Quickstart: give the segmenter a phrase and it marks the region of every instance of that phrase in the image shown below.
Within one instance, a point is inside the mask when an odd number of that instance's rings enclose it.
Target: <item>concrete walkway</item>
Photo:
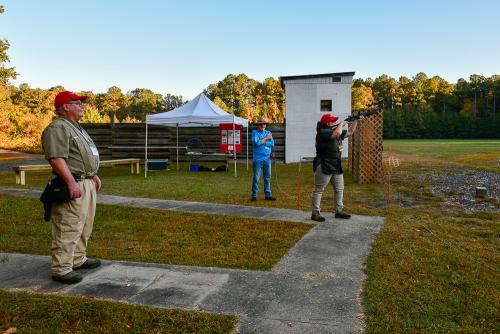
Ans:
[[[54,292],[64,294],[89,296],[168,308],[178,308],[228,314],[236,314],[239,318],[238,333],[350,333],[362,331],[364,327],[362,311],[359,298],[365,276],[362,267],[374,237],[384,220],[379,217],[354,216],[349,220],[337,220],[326,214],[328,221],[314,226],[269,272],[202,267],[167,265],[114,261],[103,261],[102,267],[84,272],[84,281],[68,287],[50,280],[50,257],[44,256],[0,253],[0,288],[7,289],[17,288],[40,292]],[[150,199],[100,195],[98,203],[190,212],[202,212],[310,223],[309,212],[295,210],[264,208],[204,203],[156,200]],[[39,196],[39,191],[32,190],[0,188],[0,194],[27,196]]]
[[[186,212],[216,214],[252,218],[272,220],[279,220],[297,222],[312,224],[316,222],[310,220],[310,212],[289,209],[273,208],[250,206],[187,201],[166,200],[146,198],[128,197],[97,194],[97,204],[125,206],[126,207],[134,207]],[[0,188],[0,194],[8,195],[34,197],[39,198],[42,190],[21,188]],[[325,217],[333,220],[334,214],[325,213]]]

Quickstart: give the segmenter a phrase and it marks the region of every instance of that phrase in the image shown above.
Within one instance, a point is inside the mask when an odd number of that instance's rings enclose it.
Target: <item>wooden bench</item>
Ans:
[[[39,165],[24,165],[16,166],[12,167],[16,175],[16,184],[25,185],[25,171],[35,171],[52,170],[52,167],[48,164],[41,164]],[[110,167],[118,165],[130,165],[130,171],[133,175],[134,173],[139,174],[140,172],[140,168],[139,164],[141,160],[133,158],[125,159],[106,160],[100,161],[99,166],[102,167]]]
[[[140,172],[140,163],[141,159],[133,158],[129,158],[125,159],[121,159],[107,160],[100,161],[99,167],[111,167],[117,165],[130,165],[130,173],[134,174],[139,174]]]
[[[39,165],[26,165],[16,166],[12,167],[16,174],[16,184],[20,184],[25,185],[25,172],[28,171],[37,171],[48,170],[52,170],[52,167],[48,164],[41,164]]]

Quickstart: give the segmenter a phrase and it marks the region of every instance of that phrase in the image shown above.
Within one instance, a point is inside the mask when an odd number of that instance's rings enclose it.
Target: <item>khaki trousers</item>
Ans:
[[[52,219],[52,271],[53,275],[62,276],[72,271],[74,267],[80,266],[87,260],[86,253],[87,243],[92,231],[96,205],[96,188],[93,179],[85,179],[78,182],[82,193],[80,198],[74,199],[67,203],[54,203],[52,210],[53,214]]]
[[[332,184],[334,192],[334,197],[336,212],[343,212],[343,201],[344,181],[343,174],[324,174],[321,169],[321,166],[318,166],[315,173],[314,178],[315,182],[314,189],[312,195],[312,208],[313,212],[320,212],[320,206],[322,195],[327,184],[330,183]]]

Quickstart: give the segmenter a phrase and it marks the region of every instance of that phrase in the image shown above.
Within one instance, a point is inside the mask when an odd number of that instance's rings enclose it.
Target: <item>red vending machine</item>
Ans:
[[[236,151],[236,153],[242,152],[242,129],[243,129],[242,125],[235,124],[231,123],[225,124],[220,124],[220,152],[225,153],[232,153]],[[234,133],[232,132],[234,128]]]

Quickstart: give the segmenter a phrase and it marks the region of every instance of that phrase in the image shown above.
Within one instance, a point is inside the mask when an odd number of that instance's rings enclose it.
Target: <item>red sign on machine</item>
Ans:
[[[242,125],[235,124],[231,123],[225,124],[220,124],[220,152],[225,153],[232,153],[236,150],[237,154],[242,151],[242,129],[243,129]],[[234,133],[232,132],[234,128]]]

